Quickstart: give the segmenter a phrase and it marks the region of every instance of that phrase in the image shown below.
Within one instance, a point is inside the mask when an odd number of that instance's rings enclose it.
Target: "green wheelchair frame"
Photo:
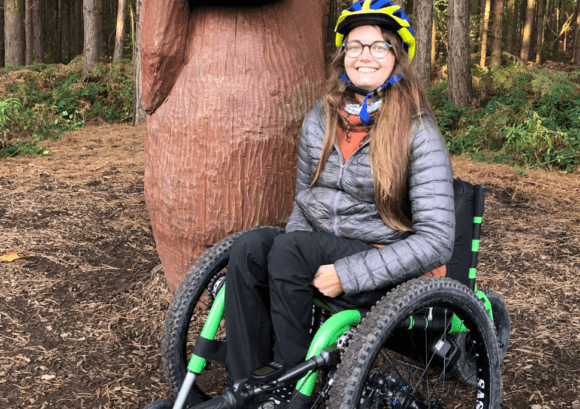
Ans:
[[[329,356],[329,352],[336,348],[337,340],[352,328],[358,326],[362,319],[361,312],[356,309],[349,309],[336,312],[329,306],[327,300],[321,299],[315,299],[315,306],[330,313],[330,317],[325,320],[314,335],[304,364],[298,368],[291,369],[277,381],[288,379],[300,372],[304,375],[296,383],[296,391],[305,396],[310,397],[314,391],[318,373],[316,369],[320,366],[321,359],[316,358],[322,355]],[[497,333],[499,365],[503,359],[509,338],[509,316],[501,298],[497,299],[497,294],[491,292],[494,298],[490,301],[489,293],[477,289],[475,282],[485,195],[485,188],[477,184],[474,188],[474,206],[470,265],[469,270],[468,285],[482,303],[492,324],[495,324],[494,317],[494,309],[502,315],[500,332]],[[159,407],[178,409],[184,409],[188,404],[188,397],[196,379],[208,364],[207,360],[203,353],[197,354],[195,348],[188,363],[185,377],[174,404]],[[206,343],[213,341],[219,329],[224,311],[225,283],[218,290],[206,320],[200,333],[198,339]],[[425,329],[430,326],[440,326],[429,311],[429,316],[409,316],[398,325],[409,330],[416,328]],[[445,326],[445,331],[451,335],[466,334],[466,329],[461,320],[454,314],[449,324]],[[193,406],[193,408],[220,408],[241,407],[239,402],[236,404],[232,394],[229,407],[226,403],[214,403],[210,401]],[[258,393],[263,392],[263,388],[257,387]],[[435,280],[440,278],[431,278]]]

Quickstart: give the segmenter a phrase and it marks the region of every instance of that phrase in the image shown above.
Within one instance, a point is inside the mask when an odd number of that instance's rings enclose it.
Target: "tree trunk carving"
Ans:
[[[284,225],[290,212],[295,188],[297,144],[302,120],[322,91],[325,77],[323,32],[324,0],[306,3],[299,0],[276,1],[264,5],[234,8],[192,8],[181,0],[143,1],[141,53],[144,108],[148,112],[145,151],[145,196],[157,247],[170,289],[174,291],[189,268],[208,247],[229,233],[257,225],[271,224]]]

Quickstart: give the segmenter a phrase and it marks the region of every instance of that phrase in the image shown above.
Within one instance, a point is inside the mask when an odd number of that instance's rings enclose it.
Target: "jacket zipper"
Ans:
[[[338,225],[339,218],[338,217],[338,205],[339,199],[343,189],[342,182],[344,171],[349,162],[355,155],[358,151],[369,143],[370,137],[365,142],[355,150],[345,163],[341,152],[336,141],[334,145],[339,157],[341,163],[338,178],[337,185],[338,189],[337,193],[333,202],[333,231],[336,236],[339,236]]]

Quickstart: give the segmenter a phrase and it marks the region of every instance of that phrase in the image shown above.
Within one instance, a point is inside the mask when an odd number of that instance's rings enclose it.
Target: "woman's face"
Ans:
[[[352,58],[345,55],[344,61],[346,73],[352,82],[354,86],[369,91],[373,91],[380,86],[391,76],[395,63],[395,56],[392,50],[384,57],[380,59],[373,57],[370,52],[370,47],[364,46],[362,52],[358,57]],[[380,28],[376,26],[367,25],[354,28],[348,35],[347,41],[357,40],[366,45],[369,45],[376,41],[385,41]]]

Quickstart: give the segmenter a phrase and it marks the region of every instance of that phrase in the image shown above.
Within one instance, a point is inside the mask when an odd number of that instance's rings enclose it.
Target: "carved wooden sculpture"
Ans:
[[[302,120],[316,99],[320,97],[324,85],[323,27],[325,0],[287,0],[237,7],[199,7],[182,0],[144,1],[141,46],[144,108],[148,114],[145,149],[145,197],[156,243],[170,290],[174,291],[191,265],[207,248],[230,232],[258,225],[283,224],[290,213],[295,184],[297,146]]]

